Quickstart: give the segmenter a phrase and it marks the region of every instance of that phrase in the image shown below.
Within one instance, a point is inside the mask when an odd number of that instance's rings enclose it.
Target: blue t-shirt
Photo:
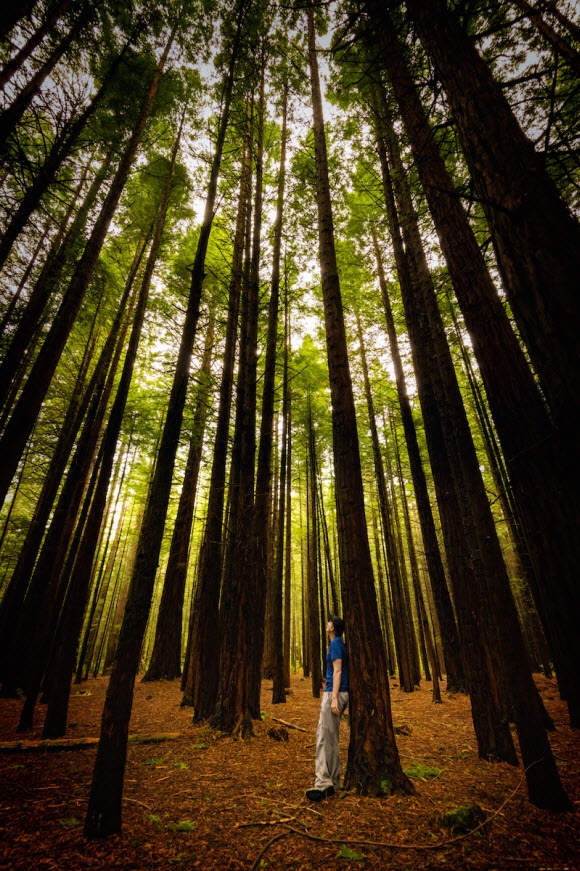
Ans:
[[[325,691],[332,691],[333,687],[333,660],[342,659],[342,672],[339,692],[348,692],[349,688],[348,655],[346,647],[341,637],[336,636],[331,642],[328,649],[326,657],[326,686]]]

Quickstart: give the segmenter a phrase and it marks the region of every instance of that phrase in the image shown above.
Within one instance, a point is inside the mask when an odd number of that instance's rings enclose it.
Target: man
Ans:
[[[348,704],[349,692],[348,654],[342,636],[344,629],[344,620],[338,616],[330,614],[326,629],[330,641],[326,657],[326,682],[321,704],[317,734],[315,764],[315,787],[306,791],[306,797],[313,801],[319,801],[334,794],[340,783],[339,723],[341,715]]]

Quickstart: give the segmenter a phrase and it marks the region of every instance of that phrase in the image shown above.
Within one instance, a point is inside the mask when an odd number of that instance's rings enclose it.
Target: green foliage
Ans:
[[[186,819],[181,821],[176,824],[170,825],[167,827],[172,831],[177,832],[188,833],[195,831],[197,826],[197,822]]]
[[[471,831],[486,821],[487,816],[481,807],[476,804],[468,803],[460,805],[455,809],[445,813],[440,817],[439,822],[441,827],[449,829],[451,833],[458,834],[465,833]]]
[[[420,780],[424,780],[437,777],[441,774],[441,769],[433,766],[429,766],[419,762],[415,762],[411,765],[404,769],[405,775],[410,778]]]
[[[165,766],[167,762],[167,758],[156,758],[152,757],[144,761],[143,764],[150,767],[161,767]]]
[[[70,828],[78,826],[82,823],[80,820],[74,816],[70,816],[72,817],[62,818],[57,821],[59,825],[64,828]]]
[[[347,845],[342,845],[338,853],[336,858],[339,859],[357,861],[361,861],[365,859],[365,855],[357,852],[351,849]]]
[[[385,796],[391,794],[392,786],[392,781],[388,778],[386,778],[380,781],[380,794]]]

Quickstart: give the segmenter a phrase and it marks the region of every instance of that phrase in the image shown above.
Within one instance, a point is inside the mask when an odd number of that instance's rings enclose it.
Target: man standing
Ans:
[[[320,801],[329,796],[333,795],[340,782],[339,724],[341,715],[348,704],[349,690],[348,652],[342,638],[344,630],[344,621],[339,616],[330,614],[326,629],[330,641],[326,657],[326,682],[321,704],[317,734],[315,764],[315,787],[306,791],[306,797],[313,801]]]

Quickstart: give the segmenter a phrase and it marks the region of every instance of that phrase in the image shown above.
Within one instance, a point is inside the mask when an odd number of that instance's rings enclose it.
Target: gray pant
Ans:
[[[340,716],[334,715],[331,710],[332,692],[324,692],[322,699],[316,741],[315,770],[315,781],[314,788],[323,789],[333,786],[337,789],[340,785],[340,771],[339,730]],[[341,715],[348,704],[349,696],[348,692],[340,692],[338,696],[338,707]]]

